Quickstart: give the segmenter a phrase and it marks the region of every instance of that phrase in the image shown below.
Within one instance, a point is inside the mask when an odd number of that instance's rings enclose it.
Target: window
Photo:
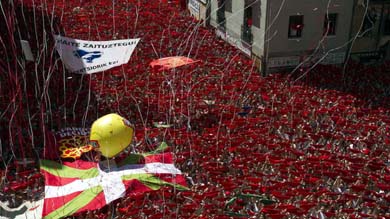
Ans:
[[[390,35],[390,8],[388,8],[384,10],[383,17],[383,34],[386,35]]]
[[[261,0],[256,0],[255,3],[252,4],[252,25],[257,28],[260,28],[261,16]]]
[[[226,4],[225,0],[218,0],[217,18],[217,22],[218,22],[220,28],[225,29],[226,18],[225,17],[225,5],[226,7],[225,2]]]
[[[302,32],[304,24],[303,23],[303,15],[293,15],[295,16],[290,16],[289,21],[289,26],[288,37],[291,38],[298,38],[302,36]]]
[[[368,9],[368,11],[365,17],[364,17],[362,29],[360,31],[360,37],[371,37],[374,29],[378,20],[378,13],[380,12],[377,12],[376,8],[372,7],[373,8]]]
[[[244,12],[244,19],[242,27],[241,38],[242,40],[248,44],[252,44],[252,34],[251,30],[252,24],[252,7],[248,6],[249,7],[245,7]]]
[[[324,35],[330,36],[335,35],[336,35],[336,28],[337,18],[337,14],[327,14],[326,16],[325,14],[324,29]]]
[[[250,7],[245,7],[244,10],[244,25],[247,27],[251,27],[253,22],[252,19],[252,7],[248,6]]]
[[[226,0],[225,5],[225,10],[228,12],[232,12],[232,0]]]

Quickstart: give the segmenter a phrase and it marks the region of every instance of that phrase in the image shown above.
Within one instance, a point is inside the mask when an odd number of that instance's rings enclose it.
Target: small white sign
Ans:
[[[345,52],[338,52],[340,53],[335,53],[323,54],[317,55],[313,57],[308,61],[304,63],[304,66],[311,66],[315,64],[330,65],[340,64],[344,63],[345,57]],[[301,59],[304,60],[304,58]],[[320,62],[318,61],[321,60]]]
[[[324,65],[333,64],[340,64],[344,63],[345,57],[345,52],[341,52],[339,53],[329,53],[321,62],[321,64],[326,64]]]
[[[269,58],[268,63],[268,67],[271,68],[280,67],[297,66],[300,62],[300,57],[298,56],[290,56],[288,57],[277,57]]]
[[[21,41],[21,46],[26,60],[29,61],[33,61],[35,60],[33,55],[31,49],[29,42],[25,40],[21,40],[20,43]]]

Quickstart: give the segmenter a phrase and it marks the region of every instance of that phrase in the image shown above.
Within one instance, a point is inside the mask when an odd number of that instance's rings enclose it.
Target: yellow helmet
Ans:
[[[94,149],[101,152],[102,155],[106,157],[111,158],[115,156],[129,146],[132,140],[134,132],[133,125],[129,121],[115,113],[112,113],[99,118],[92,124],[90,138],[90,142]]]

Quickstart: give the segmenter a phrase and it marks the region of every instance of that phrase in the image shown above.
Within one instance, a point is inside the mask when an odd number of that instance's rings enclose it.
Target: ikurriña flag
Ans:
[[[170,186],[185,190],[187,189],[184,176],[181,171],[174,166],[173,160],[173,156],[171,152],[164,152],[167,147],[166,143],[162,143],[156,151],[142,154],[132,154],[127,157],[117,164],[110,162],[108,166],[100,163],[77,160],[74,162],[63,162],[62,164],[48,160],[41,160],[41,171],[45,178],[45,192],[44,205],[42,214],[43,218],[60,218],[68,216],[84,211],[98,209],[115,200],[122,197],[127,193],[137,194],[152,190],[156,190],[164,186]]]
[[[129,60],[140,39],[138,38],[134,39],[130,39],[106,41],[87,41],[78,39],[74,39],[57,35],[55,35],[55,46],[61,58],[67,69],[73,73],[84,74],[89,74],[104,71],[123,64],[126,64]]]

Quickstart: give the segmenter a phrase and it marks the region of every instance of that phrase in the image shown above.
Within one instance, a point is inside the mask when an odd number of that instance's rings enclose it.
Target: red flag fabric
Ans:
[[[167,70],[194,63],[199,62],[199,60],[194,60],[190,58],[181,56],[175,56],[171,57],[167,57],[158,59],[151,62],[150,65],[152,68],[156,67],[160,67],[159,70]]]

